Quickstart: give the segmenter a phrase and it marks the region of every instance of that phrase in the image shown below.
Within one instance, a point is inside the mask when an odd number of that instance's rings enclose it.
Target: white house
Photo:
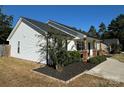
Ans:
[[[89,56],[92,57],[93,55],[93,49],[100,50],[100,40],[96,39],[97,38],[90,37],[85,33],[73,28],[69,26],[64,25],[54,21],[50,20],[46,23],[45,23],[31,19],[23,17],[21,17],[18,21],[16,25],[10,34],[7,40],[8,42],[9,40],[9,44],[11,47],[10,56],[22,59],[31,60],[31,61],[40,62],[46,64],[47,62],[47,53],[42,53],[42,56],[40,52],[38,52],[40,48],[38,44],[39,42],[45,45],[47,44],[45,36],[49,33],[56,34],[58,33],[68,38],[67,41],[68,42],[67,49],[68,51],[72,51],[77,50],[82,52],[82,51],[85,47],[88,51]],[[83,43],[84,39],[86,41],[87,39],[87,41],[84,45]],[[40,38],[38,37],[40,34]],[[104,50],[106,48],[105,46]],[[94,42],[95,40],[95,44]]]

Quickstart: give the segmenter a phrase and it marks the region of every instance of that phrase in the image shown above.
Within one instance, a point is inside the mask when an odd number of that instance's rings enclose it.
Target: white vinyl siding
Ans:
[[[38,52],[40,48],[38,45],[38,43],[40,39],[43,41],[40,41],[44,44],[46,44],[46,42],[43,35],[40,34],[36,31],[24,23],[22,21],[21,23],[16,30],[12,37],[9,41],[9,42],[11,46],[11,56],[13,57],[29,60],[39,62],[41,61],[41,63],[46,63],[46,55],[44,54],[40,55],[40,52]],[[37,35],[41,35],[43,37],[41,38],[37,37]],[[20,47],[19,51],[17,51],[17,48]],[[20,41],[20,45],[19,43]]]

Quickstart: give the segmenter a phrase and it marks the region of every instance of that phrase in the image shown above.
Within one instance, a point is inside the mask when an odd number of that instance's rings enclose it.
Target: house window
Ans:
[[[77,50],[83,50],[84,47],[83,42],[79,41],[77,41]]]
[[[20,41],[18,41],[18,44],[17,53],[20,53]]]

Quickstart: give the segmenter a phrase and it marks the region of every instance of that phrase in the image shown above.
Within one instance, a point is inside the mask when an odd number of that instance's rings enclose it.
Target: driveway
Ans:
[[[124,82],[124,63],[122,63],[117,60],[110,58],[108,58],[107,61],[104,62],[93,68],[87,72],[85,73],[92,75],[105,78],[108,79],[114,80],[115,81]]]

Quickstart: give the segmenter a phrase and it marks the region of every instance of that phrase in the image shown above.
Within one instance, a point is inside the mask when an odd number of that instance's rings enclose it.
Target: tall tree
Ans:
[[[2,10],[0,8],[0,43],[6,43],[6,40],[12,29],[13,17],[14,16],[4,14]]]
[[[108,28],[109,32],[112,34],[113,38],[118,38],[121,44],[122,44],[123,49],[124,51],[124,14],[119,14],[121,15],[117,16],[117,18],[113,19],[109,25]]]
[[[91,26],[88,32],[88,35],[94,37],[98,37],[96,30],[94,26]]]
[[[98,34],[100,39],[102,39],[103,35],[106,31],[106,27],[104,23],[103,22],[99,25],[99,29]]]

